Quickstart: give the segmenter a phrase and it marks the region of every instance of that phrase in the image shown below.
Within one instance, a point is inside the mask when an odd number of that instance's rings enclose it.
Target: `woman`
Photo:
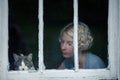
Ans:
[[[79,48],[78,50],[79,54],[78,52],[79,57],[78,55],[79,59],[79,68],[88,69],[94,69],[105,68],[105,65],[101,58],[92,53],[87,51],[92,45],[93,39],[92,35],[91,34],[90,30],[87,25],[82,22],[79,22],[78,27],[78,48]],[[74,26],[73,28],[73,23],[70,23],[61,30],[60,37],[61,48],[63,56],[65,59],[58,68],[59,69],[74,69],[74,52],[73,37],[74,33],[73,32]]]

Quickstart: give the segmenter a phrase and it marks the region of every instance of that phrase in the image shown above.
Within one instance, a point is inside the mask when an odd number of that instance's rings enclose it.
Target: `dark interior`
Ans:
[[[38,24],[39,26],[38,19],[38,0],[9,0],[9,53],[10,70],[14,70],[13,59],[13,53],[17,53],[18,54],[23,53],[24,55],[28,55],[29,53],[33,53],[33,60],[36,70],[38,67]],[[47,70],[48,69],[56,69],[64,59],[61,53],[59,41],[58,42],[60,30],[67,24],[73,21],[73,0],[44,0],[44,62]],[[107,32],[108,10],[108,0],[78,0],[79,10],[79,21],[81,21],[87,24],[90,28],[93,34],[94,39],[94,43],[91,49],[89,50],[91,51],[102,58],[106,64],[107,67],[108,63],[107,57],[108,55],[107,47],[108,43],[107,38],[108,38],[107,34],[108,30]]]

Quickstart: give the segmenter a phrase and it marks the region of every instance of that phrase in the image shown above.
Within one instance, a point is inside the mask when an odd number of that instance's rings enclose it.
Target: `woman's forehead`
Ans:
[[[64,32],[62,36],[62,40],[71,41],[73,41],[73,38]]]

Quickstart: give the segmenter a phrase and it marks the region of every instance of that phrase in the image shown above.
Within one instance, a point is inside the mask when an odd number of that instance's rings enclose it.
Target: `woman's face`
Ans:
[[[64,32],[61,38],[61,49],[64,57],[67,58],[73,57],[74,53],[73,44],[73,38],[68,35]]]

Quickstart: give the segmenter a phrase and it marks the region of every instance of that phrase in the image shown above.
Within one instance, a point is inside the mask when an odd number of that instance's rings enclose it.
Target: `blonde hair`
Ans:
[[[81,22],[79,22],[78,25],[78,46],[81,51],[88,50],[92,45],[93,39],[93,35],[92,37],[91,32],[89,28],[85,23]],[[73,23],[71,23],[69,24],[62,29],[60,35],[61,38],[64,32],[69,36],[73,38],[74,33],[73,35],[73,33],[74,29],[73,31],[74,27],[73,29]]]

